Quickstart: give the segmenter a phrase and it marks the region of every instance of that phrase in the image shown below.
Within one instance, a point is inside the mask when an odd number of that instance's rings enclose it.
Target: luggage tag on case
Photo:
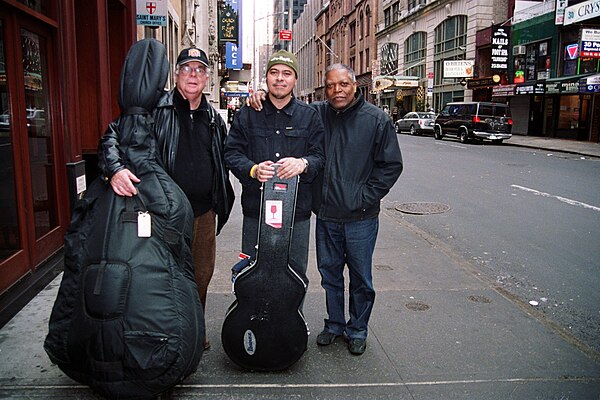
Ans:
[[[147,211],[145,212],[140,212],[142,211],[138,212],[138,219],[137,223],[138,231],[138,237],[151,237],[151,216]]]

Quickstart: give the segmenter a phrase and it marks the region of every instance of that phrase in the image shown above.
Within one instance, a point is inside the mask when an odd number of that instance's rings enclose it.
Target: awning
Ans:
[[[552,78],[546,80],[546,94],[576,94],[580,92],[580,82],[584,77],[586,81],[588,77],[593,74],[589,73],[587,74],[583,74],[567,76]]]
[[[377,76],[373,81],[373,91],[392,90],[414,88],[418,87],[421,80],[421,78],[414,76]]]

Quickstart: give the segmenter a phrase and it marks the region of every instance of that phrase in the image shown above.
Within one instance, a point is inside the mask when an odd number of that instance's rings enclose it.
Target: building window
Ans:
[[[349,37],[350,45],[350,46],[354,46],[356,43],[356,21],[354,21],[350,23],[349,28],[349,33],[350,39]]]
[[[371,11],[369,6],[367,6],[366,9],[365,13],[367,18],[366,25],[366,31],[365,36],[369,36],[370,34],[371,20]]]
[[[436,85],[442,84],[443,80],[444,60],[462,60],[466,59],[466,45],[467,37],[466,33],[467,21],[467,16],[458,16],[450,17],[435,28],[434,59],[434,70],[435,74],[434,81]]]
[[[384,26],[387,27],[391,24],[391,9],[389,8],[385,10],[384,11]]]
[[[397,43],[387,43],[382,46],[381,55],[381,75],[394,75],[398,73],[398,47],[399,47]]]
[[[404,44],[404,61],[405,75],[412,76],[417,76],[424,79],[425,77],[427,34],[426,32],[416,32],[407,39]]]
[[[361,12],[359,18],[359,37],[361,40],[364,36],[364,15],[362,11]]]
[[[409,12],[413,10],[419,6],[424,5],[426,4],[426,0],[408,0],[408,8]]]
[[[366,48],[365,51],[365,65],[366,71],[367,73],[370,69],[371,62],[370,57],[370,53],[369,48]]]
[[[392,23],[396,23],[398,21],[400,12],[399,7],[399,2],[398,2],[392,5]]]

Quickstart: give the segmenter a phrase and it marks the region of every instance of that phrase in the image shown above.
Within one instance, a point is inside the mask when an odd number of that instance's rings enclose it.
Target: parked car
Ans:
[[[490,140],[494,143],[502,143],[503,140],[511,138],[512,120],[510,109],[506,104],[490,102],[453,102],[447,104],[436,118],[434,128],[434,138],[440,140],[445,136],[453,136],[458,138],[461,143],[466,143],[472,140]]]
[[[433,134],[434,130],[434,121],[436,116],[435,113],[429,112],[409,112],[402,118],[397,120],[395,124],[396,129],[396,133],[400,133],[403,131],[408,131],[412,135],[419,135],[425,133]]]

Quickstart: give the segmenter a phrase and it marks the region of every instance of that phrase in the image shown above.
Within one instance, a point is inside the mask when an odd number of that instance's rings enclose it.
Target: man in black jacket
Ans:
[[[266,81],[269,92],[262,111],[258,112],[249,107],[244,107],[236,114],[226,141],[225,156],[227,165],[242,184],[242,205],[243,213],[242,252],[250,256],[255,255],[255,248],[257,241],[261,200],[260,186],[274,176],[273,162],[279,163],[278,176],[285,180],[300,174],[297,196],[296,209],[289,258],[290,265],[306,282],[306,275],[312,196],[312,182],[324,165],[323,143],[324,127],[316,111],[311,107],[293,97],[292,93],[297,81],[297,61],[295,55],[282,50],[272,54],[267,64]]]
[[[328,130],[325,142],[326,162],[324,170],[315,183],[316,192],[313,210],[317,215],[316,235],[318,268],[322,278],[322,285],[325,290],[328,316],[323,330],[317,337],[317,345],[328,345],[343,334],[348,340],[348,347],[351,354],[360,355],[365,352],[369,318],[374,304],[375,294],[372,281],[372,259],[377,237],[379,223],[380,201],[390,190],[402,172],[403,162],[392,120],[385,112],[365,101],[362,95],[356,93],[357,86],[354,71],[346,65],[334,64],[327,68],[325,74],[325,87],[327,102],[315,104]],[[343,272],[346,264],[349,270],[349,321],[345,319],[344,281]]]
[[[153,113],[158,154],[166,171],[181,188],[190,202],[194,213],[194,222],[192,246],[192,254],[196,282],[203,309],[206,304],[207,289],[214,271],[216,255],[216,236],[228,219],[233,205],[234,195],[223,156],[224,146],[227,133],[224,121],[209,103],[202,93],[209,79],[208,58],[203,50],[192,47],[181,51],[178,57],[175,73],[175,88],[163,95]],[[118,149],[119,132],[115,124],[111,124],[100,143],[99,156],[99,165],[105,178],[117,194],[123,196],[132,196],[136,194],[135,184],[140,180],[125,166]],[[211,346],[207,339],[204,344],[205,350]]]
[[[332,64],[325,70],[325,88],[327,101],[311,104],[318,112],[326,127],[325,146],[326,162],[323,171],[314,181],[313,210],[317,216],[316,231],[317,265],[322,278],[321,284],[326,293],[327,317],[323,331],[316,337],[317,344],[322,346],[329,345],[342,335],[348,340],[348,347],[351,354],[360,355],[365,352],[369,318],[374,304],[375,294],[372,281],[372,259],[378,232],[380,202],[396,182],[403,169],[403,161],[392,121],[386,113],[366,101],[357,91],[355,73],[349,66],[341,64]],[[345,319],[344,269],[347,264],[349,271],[349,321]],[[258,92],[249,100],[253,108],[261,109],[260,101],[264,95]]]

